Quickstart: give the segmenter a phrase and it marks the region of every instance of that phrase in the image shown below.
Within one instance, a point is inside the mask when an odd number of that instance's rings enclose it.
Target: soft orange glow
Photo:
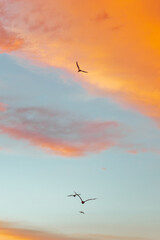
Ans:
[[[21,229],[14,228],[0,227],[0,240],[45,240],[67,240],[68,238],[64,236],[62,236],[54,235],[43,232],[31,230]]]
[[[138,237],[117,236],[112,235],[92,234],[85,234],[87,235],[79,234],[75,234],[71,236],[60,235],[54,234],[50,234],[46,232],[32,230],[26,229],[17,228],[13,228],[9,225],[10,226],[6,226],[6,224],[2,224],[2,226],[0,226],[0,240],[45,240],[77,240],[88,240],[92,239],[97,240],[111,240],[109,239],[116,240],[138,240],[143,239]],[[147,238],[142,238],[145,240]]]
[[[18,35],[13,32],[8,31],[1,26],[0,27],[0,52],[11,52],[16,50],[22,47],[22,46],[24,42],[19,36],[18,38]]]
[[[159,120],[160,116],[160,36],[160,19],[159,15],[160,3],[158,0],[148,0],[144,1],[134,0],[107,0],[94,0],[90,1],[83,0],[79,1],[75,4],[73,0],[59,0],[55,1],[47,0],[45,2],[41,0],[24,0],[20,1],[14,1],[15,9],[19,10],[17,15],[13,17],[10,9],[10,14],[12,21],[12,29],[24,39],[25,46],[17,41],[13,41],[11,46],[8,46],[8,50],[14,48],[21,48],[25,56],[50,65],[66,68],[74,74],[76,70],[75,62],[77,59],[82,67],[89,71],[89,75],[75,74],[75,76],[90,92],[109,97],[123,104],[133,108],[148,116]],[[6,24],[9,30],[11,28],[8,16],[6,16]]]

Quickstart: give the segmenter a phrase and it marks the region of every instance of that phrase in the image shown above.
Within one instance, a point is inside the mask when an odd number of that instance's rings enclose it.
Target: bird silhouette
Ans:
[[[73,196],[71,197],[75,197],[82,194],[77,194],[75,191],[75,194],[71,194],[66,196],[70,197]]]
[[[79,211],[79,213],[84,214],[86,214],[82,211]]]
[[[92,200],[96,200],[98,198],[93,198],[85,200],[81,200],[83,199],[79,196],[81,195],[79,194],[76,195],[80,198],[82,204],[83,204],[88,201]]]
[[[76,61],[77,69],[78,67],[78,72],[80,72],[89,73],[87,71],[81,70],[79,66],[78,61]]]

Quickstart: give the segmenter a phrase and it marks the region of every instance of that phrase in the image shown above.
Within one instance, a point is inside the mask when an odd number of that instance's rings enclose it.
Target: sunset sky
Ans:
[[[160,235],[160,85],[160,0],[154,0],[0,0],[0,207],[0,240],[160,240]],[[66,196],[75,191],[79,192],[84,199],[97,197],[97,200],[81,204],[80,199]],[[76,60],[81,68],[89,73],[77,72]],[[84,211],[85,215],[78,212]]]

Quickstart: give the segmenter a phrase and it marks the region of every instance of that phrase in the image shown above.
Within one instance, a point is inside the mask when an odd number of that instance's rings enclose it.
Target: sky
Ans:
[[[160,234],[160,191],[160,45],[160,4],[159,0],[42,0],[0,0],[0,187],[0,240],[160,240]],[[97,198],[82,205],[78,196],[74,197],[67,197],[75,191],[81,195],[82,199]],[[81,68],[89,73],[77,72],[76,60]],[[83,210],[85,214],[78,212]]]

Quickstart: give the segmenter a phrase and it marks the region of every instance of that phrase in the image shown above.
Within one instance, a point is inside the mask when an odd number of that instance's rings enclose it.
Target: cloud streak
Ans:
[[[70,114],[53,110],[35,107],[29,108],[23,108],[9,109],[1,114],[0,123],[0,133],[5,134],[12,138],[19,140],[24,140],[29,142],[32,146],[36,146],[58,155],[67,156],[82,156],[89,153],[97,153],[105,150],[117,145],[117,143],[123,136],[120,124],[116,122],[112,121],[102,121],[78,120],[77,118],[73,118]]]
[[[107,11],[106,13],[105,11],[100,13],[93,19],[96,21],[103,21],[109,19],[109,14],[108,16]]]
[[[22,228],[15,227],[14,224],[10,224],[5,222],[0,221],[0,233],[1,239],[12,240],[23,240],[21,239],[28,240],[73,240],[92,240],[90,239],[97,240],[147,240],[147,238],[131,237],[126,237],[109,235],[93,234],[88,235],[76,234],[73,237],[64,235],[56,234],[40,231],[33,230]]]
[[[51,154],[69,157],[79,157],[90,154],[95,154],[114,148],[121,149],[130,154],[138,154],[144,152],[153,152],[159,155],[159,134],[155,128],[156,134],[154,137],[153,131],[147,130],[145,139],[143,139],[143,130],[132,129],[121,123],[116,121],[96,120],[83,119],[73,115],[68,112],[39,107],[28,107],[14,108],[4,104],[1,105],[0,124],[0,135],[6,135],[10,138],[20,141],[33,147],[37,147]]]
[[[5,240],[23,240],[21,239],[28,240],[63,240],[67,240],[71,239],[74,240],[74,238],[68,238],[67,236],[63,235],[53,234],[41,231],[32,230],[28,229],[18,228],[14,227],[14,224],[12,228],[12,224],[9,224],[2,222],[0,224],[0,238]]]

